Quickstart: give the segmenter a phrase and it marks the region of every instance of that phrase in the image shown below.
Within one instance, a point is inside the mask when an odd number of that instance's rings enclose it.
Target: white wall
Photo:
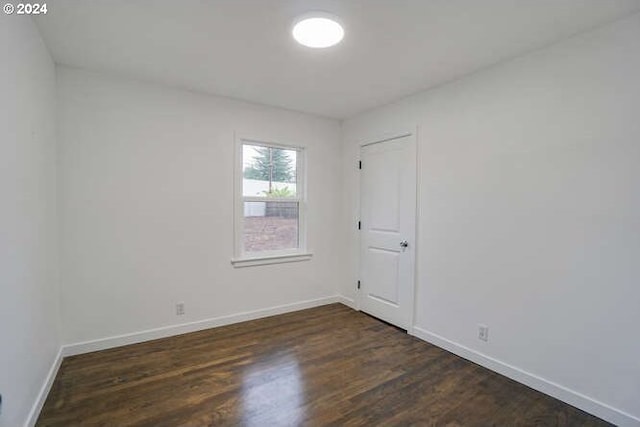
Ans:
[[[354,298],[357,263],[357,237],[352,226],[357,216],[357,143],[379,134],[418,125],[419,192],[416,325],[423,336],[439,336],[640,418],[640,285],[640,19],[640,14],[628,19],[362,115],[344,122],[346,191],[344,195],[349,223],[351,278],[342,293]],[[490,326],[490,340],[487,344],[477,339],[478,322]],[[632,418],[620,416],[617,422],[633,422]]]
[[[264,196],[269,190],[269,181],[258,180],[250,179],[243,179],[243,192],[245,196]],[[296,191],[296,183],[276,182],[274,181],[271,183],[274,190],[288,189],[294,195]]]
[[[269,181],[256,180],[250,179],[243,179],[243,194],[246,196],[264,196],[269,190]],[[265,216],[266,208],[266,203],[247,203],[244,207],[244,216]],[[296,191],[296,183],[272,182],[272,188],[276,190],[287,189],[294,195]]]
[[[341,209],[340,172],[340,122],[289,111],[219,98],[67,68],[58,67],[58,81],[62,238],[62,317],[65,343],[73,343],[336,295],[340,278],[340,248],[336,247]],[[311,261],[234,269],[230,263],[233,253],[234,130],[247,137],[273,139],[286,144],[308,147],[308,246],[314,254]],[[175,302],[185,302],[186,316],[175,316]]]
[[[3,402],[0,418],[0,426],[14,427],[24,423],[59,349],[56,238],[57,233],[56,202],[54,97],[55,93],[55,68],[35,26],[29,17],[7,16],[3,12],[0,16],[0,121],[0,250],[0,390]]]

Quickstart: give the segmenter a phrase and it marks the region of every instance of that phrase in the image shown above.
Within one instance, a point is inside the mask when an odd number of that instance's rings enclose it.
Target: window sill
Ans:
[[[305,253],[301,253],[282,255],[266,256],[247,258],[236,258],[231,260],[231,264],[236,268],[264,265],[285,263],[306,261],[310,260],[313,254],[306,252]]]

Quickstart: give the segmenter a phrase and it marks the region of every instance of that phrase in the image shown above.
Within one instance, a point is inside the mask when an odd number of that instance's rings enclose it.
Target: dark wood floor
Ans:
[[[406,334],[389,325],[338,304],[298,312],[120,348],[65,358],[38,421],[38,426],[213,426],[242,425],[247,426],[354,425],[539,426],[599,426],[608,424],[592,416]]]

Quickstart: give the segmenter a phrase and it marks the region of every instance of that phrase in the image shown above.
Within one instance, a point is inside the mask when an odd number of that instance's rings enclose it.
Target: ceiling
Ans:
[[[640,9],[640,0],[92,0],[50,0],[48,14],[37,17],[36,21],[56,62],[89,69],[102,70],[179,87],[307,112],[341,119],[451,80],[497,62],[628,15]],[[289,33],[295,17],[313,10],[331,12],[343,20],[346,36],[340,45],[324,50],[309,49],[295,43]]]

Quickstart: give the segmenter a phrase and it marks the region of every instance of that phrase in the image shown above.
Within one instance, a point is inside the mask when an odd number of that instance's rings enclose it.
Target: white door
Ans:
[[[416,160],[415,139],[412,134],[361,146],[361,158],[360,277],[359,301],[361,310],[404,329],[409,329],[413,314],[415,245],[416,185]]]

